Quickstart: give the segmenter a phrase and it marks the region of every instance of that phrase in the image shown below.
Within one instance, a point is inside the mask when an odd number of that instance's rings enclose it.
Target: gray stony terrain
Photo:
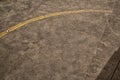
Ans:
[[[18,23],[22,21],[42,15],[56,12],[82,9],[105,10],[113,10],[113,13],[84,13],[72,14],[54,17],[49,18],[39,21],[34,22],[23,27],[7,35],[0,39],[0,80],[95,80],[101,71],[104,66],[110,58],[120,45],[120,0],[0,0],[0,32],[1,32]]]

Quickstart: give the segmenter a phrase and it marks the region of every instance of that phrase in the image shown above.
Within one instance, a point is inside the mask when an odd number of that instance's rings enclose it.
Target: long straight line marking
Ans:
[[[6,35],[13,31],[14,31],[22,27],[23,27],[23,26],[36,21],[46,19],[46,18],[58,16],[68,14],[82,13],[112,13],[112,10],[74,10],[72,11],[66,11],[53,13],[41,16],[36,17],[25,21],[21,22],[14,26],[13,26],[6,30],[0,33],[0,38],[1,38]]]

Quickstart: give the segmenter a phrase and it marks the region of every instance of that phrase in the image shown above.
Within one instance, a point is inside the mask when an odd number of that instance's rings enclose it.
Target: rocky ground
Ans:
[[[112,10],[112,13],[90,13],[72,14],[54,17],[49,18],[29,24],[7,35],[0,39],[0,80],[95,80],[101,71],[104,66],[117,49],[119,48],[120,44],[120,10],[119,12],[120,6],[120,0],[0,0],[0,32],[1,32],[18,23],[22,21],[42,15],[56,12],[74,10],[92,9],[93,10]]]

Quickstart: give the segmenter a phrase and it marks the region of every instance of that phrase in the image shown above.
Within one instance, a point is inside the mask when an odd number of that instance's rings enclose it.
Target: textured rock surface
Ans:
[[[60,11],[65,11],[83,9],[102,9],[113,10],[113,14],[107,13],[91,13],[73,14],[54,17],[40,21],[29,24],[24,27],[9,34],[1,39],[0,40],[0,76],[1,80],[95,80],[99,74],[101,70],[107,62],[114,52],[119,46],[120,42],[120,29],[119,22],[120,18],[119,13],[119,7],[120,1],[114,0],[57,0],[4,0],[0,0],[0,31],[4,31],[11,26],[16,24],[22,21],[38,16]]]

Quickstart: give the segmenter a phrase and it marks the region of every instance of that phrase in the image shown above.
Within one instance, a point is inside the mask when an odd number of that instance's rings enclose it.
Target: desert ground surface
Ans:
[[[114,69],[120,58],[120,51],[115,54],[115,52],[119,49],[120,45],[120,0],[0,0],[0,33],[5,31],[10,33],[0,38],[0,80],[116,80],[120,80],[119,66],[117,73],[115,72],[116,77],[113,76],[112,79],[111,78]],[[11,27],[20,23],[21,22],[40,16],[58,12],[70,11],[74,11],[76,10],[86,10],[84,11],[92,10],[92,12],[86,12],[69,14],[65,14],[57,16],[50,17],[40,20],[35,21],[25,25],[11,32],[7,31]],[[107,10],[112,12],[95,12],[95,10]],[[112,60],[108,66],[107,63]]]

